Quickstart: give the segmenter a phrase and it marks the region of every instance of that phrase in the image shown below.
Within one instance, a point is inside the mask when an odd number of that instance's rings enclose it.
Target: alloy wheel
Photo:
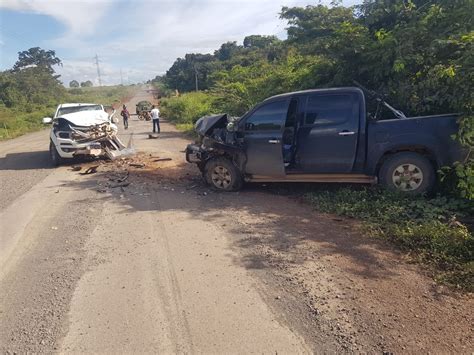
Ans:
[[[392,177],[392,181],[396,188],[403,191],[411,191],[415,190],[419,188],[423,181],[423,173],[419,167],[413,164],[400,164],[393,172]]]
[[[211,177],[213,184],[218,188],[222,189],[226,189],[231,183],[232,179],[231,175],[228,170],[228,169],[222,166],[216,166],[212,172]]]

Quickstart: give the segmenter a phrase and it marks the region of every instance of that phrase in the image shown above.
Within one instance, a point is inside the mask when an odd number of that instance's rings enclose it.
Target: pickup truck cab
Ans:
[[[386,103],[395,118],[382,120],[370,120],[366,111],[366,97],[361,89],[355,87],[319,89],[288,93],[271,97],[256,106],[240,118],[231,118],[226,115],[203,117],[196,122],[196,130],[199,136],[197,143],[189,145],[186,150],[187,162],[196,163],[203,173],[206,181],[217,190],[238,190],[244,181],[275,182],[313,182],[380,183],[389,188],[415,194],[427,192],[435,186],[437,169],[462,159],[462,148],[450,136],[458,131],[456,114],[416,117],[407,117]]]

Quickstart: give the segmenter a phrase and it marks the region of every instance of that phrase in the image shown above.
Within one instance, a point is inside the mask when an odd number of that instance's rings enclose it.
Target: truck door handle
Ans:
[[[338,133],[338,134],[342,136],[346,136],[353,135],[356,133],[353,131],[349,131],[345,130]]]
[[[268,142],[268,143],[273,144],[279,144],[280,142],[280,140],[276,139],[270,139]]]

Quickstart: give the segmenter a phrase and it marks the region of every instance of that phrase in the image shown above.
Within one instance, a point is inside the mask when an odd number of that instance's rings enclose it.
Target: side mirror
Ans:
[[[104,109],[105,112],[110,113],[108,112],[113,112],[115,111],[113,107],[114,106],[108,105],[103,105]]]
[[[226,129],[228,130],[226,131],[233,132],[237,129],[236,128],[235,123],[231,121],[231,122],[228,123]]]
[[[51,124],[53,121],[53,119],[49,117],[46,117],[42,119],[43,124]]]

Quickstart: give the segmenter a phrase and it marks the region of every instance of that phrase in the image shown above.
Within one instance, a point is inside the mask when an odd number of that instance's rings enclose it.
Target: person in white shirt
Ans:
[[[160,131],[159,116],[160,112],[156,105],[154,105],[152,110],[151,111],[151,115],[153,126],[153,133],[160,133]],[[156,127],[156,131],[155,129]]]

